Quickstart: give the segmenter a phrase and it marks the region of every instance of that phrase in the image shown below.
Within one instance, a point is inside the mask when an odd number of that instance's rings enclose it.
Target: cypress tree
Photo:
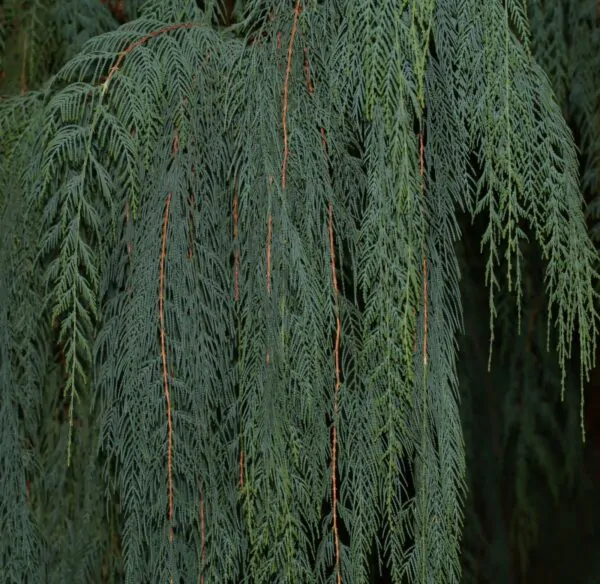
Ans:
[[[0,100],[0,456],[1,580],[8,582],[370,582],[373,563],[395,582],[457,582],[462,574],[460,557],[467,478],[457,367],[458,343],[463,326],[460,266],[480,261],[484,282],[466,301],[485,304],[489,345],[482,350],[491,365],[499,338],[531,343],[529,322],[539,314],[563,389],[575,332],[581,381],[592,367],[596,340],[596,254],[586,226],[578,177],[579,163],[559,78],[543,72],[543,25],[530,32],[527,6],[515,0],[289,0],[112,2],[19,2],[7,1],[0,32],[7,95]],[[584,187],[593,190],[594,138],[586,133]],[[479,239],[460,237],[471,219],[480,227]],[[544,283],[543,305],[536,294],[533,264]],[[583,128],[590,106],[571,108]],[[531,5],[532,23],[546,21]]]

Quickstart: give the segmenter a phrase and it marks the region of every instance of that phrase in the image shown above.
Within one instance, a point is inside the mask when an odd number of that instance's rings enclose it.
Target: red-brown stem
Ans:
[[[334,353],[335,357],[335,378],[336,376],[334,399],[334,417],[332,439],[332,504],[333,526],[335,550],[335,565],[337,577],[337,584],[341,584],[341,565],[339,537],[337,519],[337,481],[336,477],[337,465],[337,431],[335,419],[337,416],[339,405],[339,393],[341,385],[340,354],[341,332],[341,321],[339,311],[339,301],[338,297],[339,293],[336,271],[334,240],[333,217],[333,205],[330,201],[328,210],[329,218],[329,235],[332,283],[335,299],[336,325],[336,333]]]
[[[284,86],[283,107],[282,118],[284,145],[284,151],[282,169],[282,178],[281,182],[283,191],[286,187],[286,178],[287,166],[289,155],[288,133],[287,122],[287,115],[289,96],[289,82],[291,74],[293,49],[294,42],[297,31],[299,16],[302,10],[301,4],[301,0],[297,0],[294,12],[294,18],[288,48],[288,56],[287,63]]]
[[[147,41],[160,35],[171,31],[184,28],[185,29],[189,29],[200,25],[197,23],[180,23],[167,26],[155,31],[153,31],[127,47],[120,53],[115,65],[111,68],[107,77],[103,84],[103,91],[106,92],[109,84],[113,76],[120,68],[124,58],[136,48],[147,42]]]
[[[243,489],[244,483],[244,452],[243,447],[241,450],[240,448],[239,467],[239,487]]]
[[[172,193],[169,193],[166,200],[163,222],[162,235],[162,243],[160,260],[159,307],[160,331],[161,358],[162,364],[163,384],[167,413],[167,463],[168,485],[168,500],[169,504],[168,519],[170,524],[169,537],[170,541],[173,542],[173,530],[172,525],[174,514],[173,479],[172,475],[173,441],[172,408],[168,376],[165,318],[164,304],[165,302],[165,276],[166,248],[168,228],[169,211]]]
[[[308,53],[309,51],[308,47],[304,47],[304,69],[307,88],[308,92],[312,95],[314,92],[314,86],[311,80],[310,73],[310,65],[308,57]]]

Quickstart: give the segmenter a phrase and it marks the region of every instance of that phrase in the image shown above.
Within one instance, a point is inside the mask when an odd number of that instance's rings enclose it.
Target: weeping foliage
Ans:
[[[459,371],[462,427],[465,434],[468,490],[464,535],[461,550],[464,582],[532,581],[545,580],[592,582],[598,577],[598,568],[577,555],[587,541],[595,541],[593,533],[584,527],[588,510],[594,507],[597,472],[594,457],[598,447],[595,433],[594,402],[595,384],[587,385],[585,404],[576,390],[581,362],[575,358],[565,379],[557,366],[553,328],[548,325],[548,307],[540,249],[529,240],[522,258],[521,335],[515,336],[514,331],[518,316],[514,300],[503,292],[507,289],[506,274],[501,274],[498,313],[498,326],[491,371],[485,372],[485,356],[482,346],[488,334],[480,316],[485,307],[478,284],[485,269],[482,259],[468,252],[474,234],[465,228],[458,253],[463,276],[462,287],[466,334],[460,341]],[[593,239],[597,240],[598,112],[598,87],[599,80],[597,3],[589,0],[564,0],[550,3],[527,2],[532,53],[547,75],[562,111],[577,140],[583,192],[588,202],[588,224]],[[584,407],[586,411],[585,444],[579,426]],[[557,391],[562,379],[568,391]],[[480,218],[475,232],[485,227]],[[592,525],[598,519],[590,515]]]
[[[74,42],[48,52],[62,67],[43,87],[0,100],[1,297],[0,316],[1,519],[9,536],[0,543],[3,582],[113,581],[120,576],[127,582],[369,582],[372,564],[386,565],[393,582],[458,582],[466,484],[465,452],[458,397],[457,344],[462,325],[458,239],[460,213],[484,221],[482,238],[491,356],[501,291],[515,292],[520,321],[528,252],[535,241],[543,255],[548,341],[551,329],[563,380],[575,330],[579,338],[582,379],[593,365],[597,320],[594,304],[595,253],[584,222],[574,142],[549,81],[532,55],[526,7],[512,0],[343,1],[253,0],[235,4],[236,25],[220,27],[231,4],[150,0],[138,17],[117,28],[113,9],[82,3],[103,13],[83,46]],[[67,5],[32,1],[31,10],[44,8],[57,24]],[[40,33],[38,28],[9,27],[3,20],[2,37]],[[40,86],[41,74],[27,69],[27,86]],[[137,15],[137,3],[124,3],[128,14]]]

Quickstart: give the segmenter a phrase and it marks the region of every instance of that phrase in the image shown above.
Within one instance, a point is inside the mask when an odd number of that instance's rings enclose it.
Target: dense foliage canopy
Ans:
[[[534,0],[299,0],[193,1],[5,0],[0,5],[0,139],[0,521],[0,578],[1,582],[368,583],[383,574],[393,582],[510,582],[511,573],[524,572],[536,542],[539,502],[573,487],[581,436],[577,388],[593,367],[597,329],[597,257],[584,214],[581,186],[591,201],[597,192],[598,39],[594,1],[561,0],[546,6]],[[589,205],[592,233],[599,203]],[[569,373],[572,352],[578,376]]]

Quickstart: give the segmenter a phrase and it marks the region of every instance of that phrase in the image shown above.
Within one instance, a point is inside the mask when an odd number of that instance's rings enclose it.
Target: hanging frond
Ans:
[[[578,337],[582,379],[592,367],[597,331],[595,253],[584,222],[574,141],[549,81],[534,59],[541,33],[530,30],[524,2],[491,0],[307,2],[302,0],[89,2],[76,12],[73,3],[29,2],[22,24],[1,19],[0,39],[33,40],[40,57],[30,68],[24,54],[5,54],[24,67],[21,86],[11,68],[10,98],[0,100],[0,227],[0,269],[9,279],[0,281],[0,407],[3,469],[0,515],[13,536],[0,547],[0,557],[11,581],[79,581],[267,583],[273,582],[364,583],[384,570],[394,582],[458,582],[467,474],[463,430],[472,431],[459,412],[458,338],[462,331],[461,274],[459,209],[483,224],[476,241],[486,253],[478,295],[485,294],[490,346],[520,333],[521,310],[530,311],[533,294],[525,269],[536,248],[544,260],[548,340],[552,337],[564,386],[574,332]],[[535,520],[528,489],[528,456],[535,451],[542,473],[554,491],[556,460],[539,434],[560,435],[548,400],[520,409],[514,404],[534,376],[535,359],[510,360],[501,349],[500,358],[511,364],[507,428],[517,436],[515,538],[526,557]],[[517,415],[531,424],[528,432],[513,429]],[[588,121],[589,103],[577,112]]]

